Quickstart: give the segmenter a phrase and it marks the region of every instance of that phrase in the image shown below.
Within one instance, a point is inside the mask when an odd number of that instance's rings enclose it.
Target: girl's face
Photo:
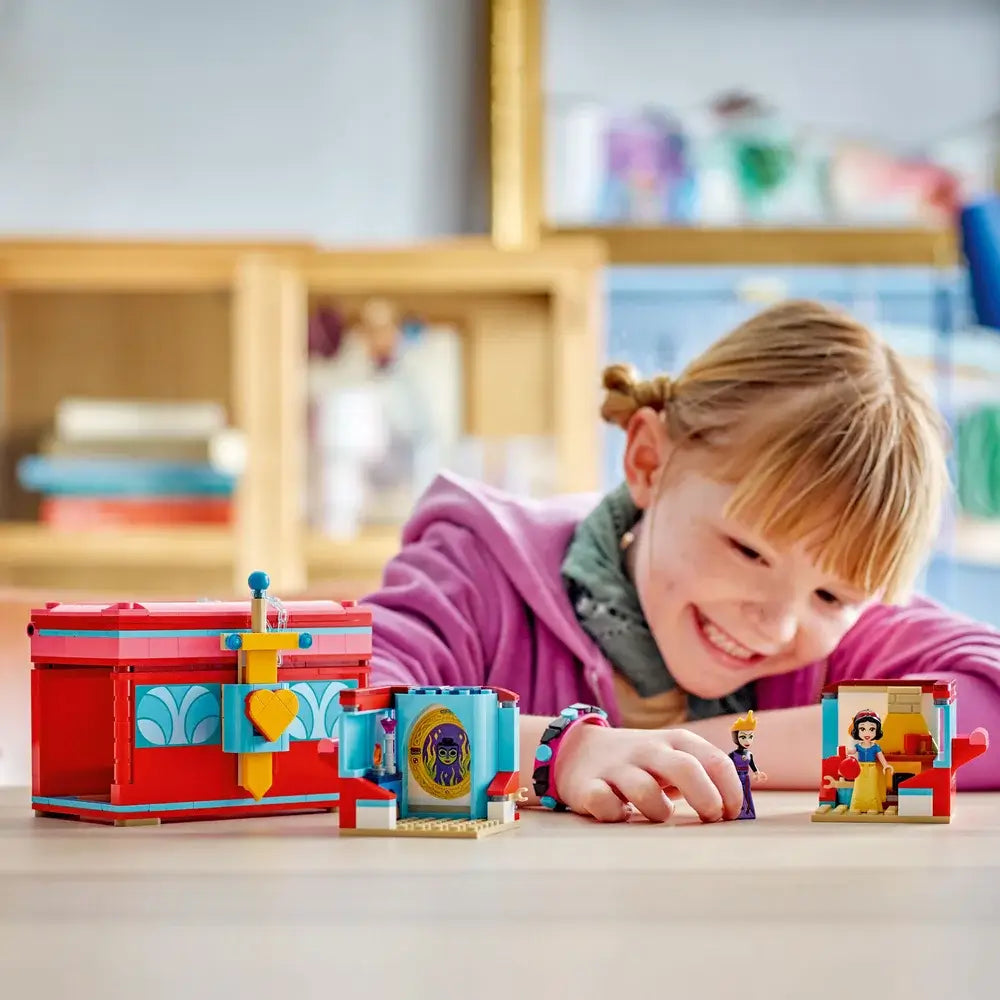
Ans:
[[[643,609],[663,658],[677,683],[688,692],[704,698],[723,697],[756,678],[791,671],[829,655],[873,599],[820,571],[803,547],[780,549],[722,512],[733,489],[689,468],[658,488],[657,463],[662,461],[662,450],[655,445],[655,426],[643,447],[641,434],[631,435],[626,457],[626,472],[634,499],[645,511],[629,553],[629,564]]]
[[[739,731],[737,734],[739,745],[744,748],[749,748],[754,740],[754,731]]]
[[[859,738],[864,742],[870,742],[875,739],[877,728],[874,723],[868,722],[863,722],[858,725],[858,730]]]

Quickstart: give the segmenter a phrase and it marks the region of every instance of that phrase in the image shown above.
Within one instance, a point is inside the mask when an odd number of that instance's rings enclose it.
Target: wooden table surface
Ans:
[[[992,999],[1000,987],[1000,795],[960,795],[960,812],[951,825],[811,824],[812,795],[755,792],[759,819],[703,826],[682,808],[671,825],[600,825],[575,816],[525,812],[520,829],[481,841],[338,838],[335,814],[115,829],[31,816],[24,789],[1,789],[0,794],[0,997],[202,1000],[386,998],[513,997],[701,996],[737,1000],[750,997],[855,1000]]]

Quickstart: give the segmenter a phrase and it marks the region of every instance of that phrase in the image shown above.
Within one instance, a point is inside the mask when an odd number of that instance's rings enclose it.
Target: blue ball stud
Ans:
[[[313,639],[312,634],[305,632],[299,634],[298,639],[298,647],[304,649],[309,649],[313,644]]]
[[[270,584],[270,580],[268,574],[262,571],[253,571],[248,578],[248,585],[252,592],[253,597],[256,599],[263,597]]]
[[[239,634],[233,633],[226,635],[225,644],[228,649],[232,651],[236,651],[242,648],[242,638]]]

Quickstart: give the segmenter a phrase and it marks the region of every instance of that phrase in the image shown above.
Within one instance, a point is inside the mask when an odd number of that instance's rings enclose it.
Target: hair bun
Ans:
[[[649,380],[640,380],[634,366],[618,363],[606,367],[603,373],[602,383],[606,393],[600,412],[603,420],[625,428],[634,413],[641,407],[649,407],[661,412],[673,397],[674,382],[666,375],[657,376]]]
[[[616,363],[605,368],[602,382],[604,390],[632,395],[638,380],[638,374],[633,366],[622,363]]]

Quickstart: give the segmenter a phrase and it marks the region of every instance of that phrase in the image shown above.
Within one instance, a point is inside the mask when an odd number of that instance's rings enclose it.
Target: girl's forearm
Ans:
[[[794,708],[755,712],[757,723],[753,754],[758,764],[768,777],[767,788],[777,790],[813,790],[818,786],[821,764],[821,717],[819,704]],[[733,748],[731,727],[737,716],[732,715],[690,722],[684,726],[727,752]]]

